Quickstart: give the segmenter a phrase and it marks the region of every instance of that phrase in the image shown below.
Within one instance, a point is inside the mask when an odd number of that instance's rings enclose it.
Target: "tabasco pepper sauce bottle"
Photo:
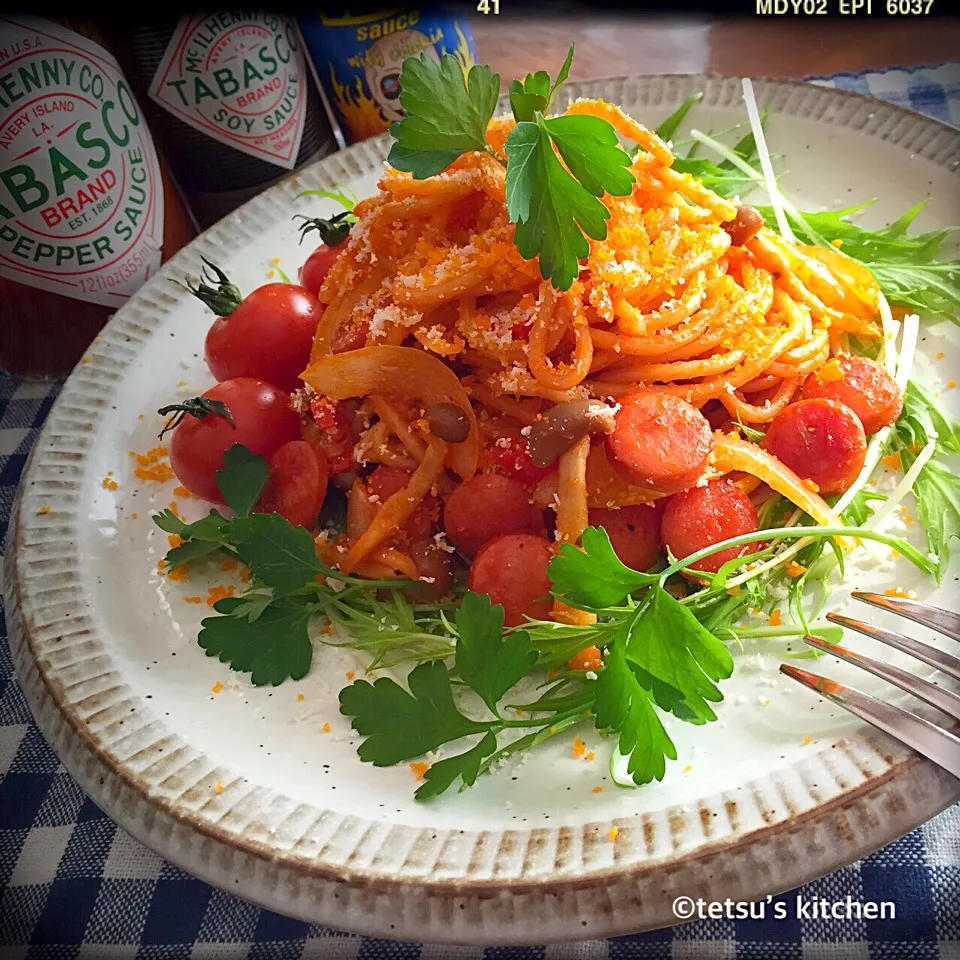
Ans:
[[[185,14],[154,12],[134,20],[118,37],[117,48],[125,50],[123,64],[142,98],[158,142],[201,225],[207,226],[296,168],[337,148],[333,133],[318,92],[309,73],[297,24],[292,18],[267,11],[246,9]]]
[[[80,358],[105,322],[168,258],[195,234],[194,226],[158,155],[138,102],[117,63],[92,25],[83,22],[66,24],[28,17],[0,15],[0,360],[0,368],[17,373],[66,373]]]

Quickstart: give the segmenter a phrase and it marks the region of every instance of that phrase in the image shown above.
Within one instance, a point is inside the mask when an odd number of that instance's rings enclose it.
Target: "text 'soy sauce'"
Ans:
[[[144,106],[154,134],[199,223],[205,227],[299,167],[338,148],[330,122],[308,68],[300,32],[293,18],[269,11],[244,9],[180,14],[152,11],[117,29],[117,48],[124,50],[120,58]]]

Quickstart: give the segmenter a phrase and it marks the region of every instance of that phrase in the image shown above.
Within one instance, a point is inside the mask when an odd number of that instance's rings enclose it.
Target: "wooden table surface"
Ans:
[[[629,16],[531,17],[507,14],[470,17],[480,62],[487,63],[506,80],[540,69],[556,72],[571,41],[578,44],[571,79],[586,79],[632,74],[709,72],[781,79],[800,79],[806,76],[936,63],[960,59],[960,19],[939,19],[874,17],[779,19],[775,17],[724,19],[697,17]]]

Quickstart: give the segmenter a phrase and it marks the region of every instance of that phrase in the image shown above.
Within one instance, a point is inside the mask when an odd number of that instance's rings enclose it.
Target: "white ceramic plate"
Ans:
[[[197,271],[202,253],[220,265],[247,290],[266,280],[274,256],[290,275],[304,259],[291,214],[329,212],[329,203],[292,199],[302,189],[345,183],[362,196],[373,192],[388,142],[378,138],[329,158],[251,201],[175,257],[115,317],[65,386],[30,459],[8,543],[6,597],[17,671],[39,723],[66,765],[96,802],[137,838],[193,874],[271,909],[348,930],[389,937],[484,944],[598,937],[671,924],[675,896],[752,900],[824,874],[899,836],[960,797],[959,782],[776,674],[783,644],[743,650],[717,723],[704,727],[670,724],[680,755],[663,782],[632,791],[612,786],[604,760],[610,745],[582,732],[597,761],[575,758],[568,735],[543,746],[523,766],[503,768],[465,793],[418,805],[408,766],[382,770],[360,763],[348,722],[337,713],[336,693],[356,664],[350,654],[318,646],[311,674],[302,682],[257,689],[203,653],[195,641],[204,607],[183,600],[233,576],[218,572],[177,584],[156,575],[168,543],[149,515],[173,499],[172,487],[137,483],[128,454],[155,444],[158,407],[175,395],[194,395],[211,384],[201,354],[210,313],[169,281]],[[884,223],[927,195],[935,198],[917,223],[923,229],[960,221],[960,132],[894,106],[808,85],[757,82],[758,100],[772,106],[767,132],[773,150],[786,155],[784,186],[801,207],[845,205],[879,196],[864,220]],[[696,89],[706,92],[692,119],[702,129],[721,130],[744,120],[738,80],[716,77],[672,76],[571,84],[569,96],[604,96],[652,127]],[[936,590],[901,564],[893,575],[883,559],[872,572],[853,572],[849,588],[898,584],[950,606],[958,601],[955,569]],[[957,370],[958,338],[943,325],[924,334],[920,374],[935,388]],[[859,676],[856,684],[902,700],[897,692]],[[852,674],[829,660],[822,667],[840,680]],[[190,517],[205,509],[196,501],[179,501]],[[957,392],[942,397],[958,413]],[[119,489],[103,489],[110,470]]]

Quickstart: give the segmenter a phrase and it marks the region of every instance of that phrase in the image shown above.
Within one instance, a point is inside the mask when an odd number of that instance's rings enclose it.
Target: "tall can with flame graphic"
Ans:
[[[434,8],[410,7],[383,9],[373,12],[356,12],[356,5],[352,11],[336,15],[325,13],[300,16],[299,22],[317,78],[332,109],[346,145],[383,132],[404,114],[399,102],[401,62],[407,57],[423,54],[438,60],[445,53],[455,56],[466,72],[476,61],[476,52],[467,22]]]

